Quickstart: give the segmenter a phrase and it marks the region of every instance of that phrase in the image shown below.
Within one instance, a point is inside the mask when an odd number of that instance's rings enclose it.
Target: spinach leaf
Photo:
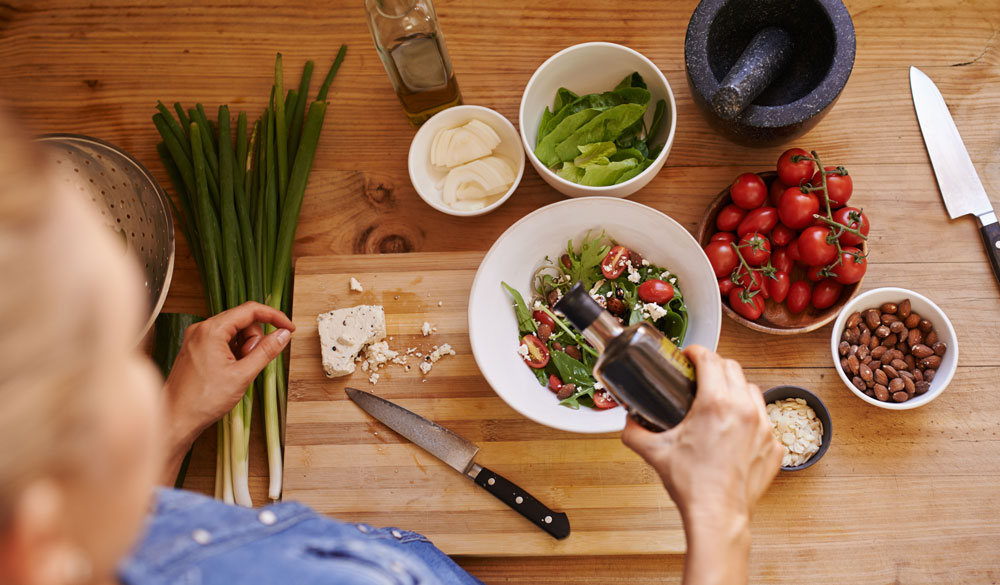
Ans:
[[[561,87],[557,91],[553,107],[553,113],[558,112],[564,107],[570,103],[579,99],[579,96],[567,88]]]
[[[501,282],[502,285],[513,298],[515,312],[518,322],[519,331],[522,335],[530,333],[534,333],[537,329],[535,324],[532,318],[531,313],[519,292],[504,282]]]
[[[570,160],[576,156],[576,145],[574,145],[574,155],[562,160],[556,153],[556,147],[569,137],[575,134],[578,129],[585,126],[592,120],[599,116],[600,112],[594,109],[586,109],[569,116],[564,119],[549,133],[541,140],[535,150],[535,154],[541,162],[550,168],[564,160]],[[601,140],[588,140],[576,143],[596,142]]]
[[[579,153],[578,147],[584,144],[614,140],[624,129],[629,127],[644,114],[646,106],[637,104],[623,104],[601,112],[571,133],[555,146],[552,152],[555,161],[550,163],[539,156],[543,163],[551,166],[560,161],[566,161],[574,159]],[[542,145],[551,138],[557,135],[558,130],[567,122],[580,114],[576,114],[566,119],[560,126],[544,139]],[[594,110],[584,110],[588,112]]]
[[[573,282],[582,282],[585,288],[589,291],[597,281],[601,279],[600,264],[610,250],[610,246],[600,244],[605,237],[604,231],[594,238],[589,238],[589,233],[584,237],[579,254],[574,250],[572,240],[568,241],[567,252],[570,258],[571,267],[566,272]]]
[[[665,144],[660,144],[650,149],[647,158],[653,161],[658,157],[660,153],[664,148]]]
[[[548,382],[548,375],[544,369],[537,369],[529,367],[542,386],[547,386]]]
[[[636,159],[629,158],[622,161],[609,162],[609,164],[588,166],[579,182],[581,185],[592,186],[607,186],[615,184],[623,174],[630,170],[640,166]]]
[[[648,142],[657,136],[665,118],[666,104],[665,100],[658,100],[656,104],[652,123],[645,138],[645,142]]]
[[[624,173],[617,178],[616,184],[624,182],[633,178],[648,168],[653,163],[653,159],[646,159],[641,163],[624,172]]]
[[[543,112],[539,126],[540,129],[545,127],[549,120],[551,120],[554,115],[547,106]],[[541,129],[536,137],[536,147],[543,137]]]
[[[668,311],[668,313],[661,318],[658,323],[660,330],[664,332],[667,337],[671,339],[676,339],[682,343],[686,330],[687,319],[672,311]]]
[[[630,87],[637,87],[645,89],[648,88],[642,77],[638,72],[634,72],[624,78],[615,88],[615,90]]]
[[[576,385],[578,389],[586,387],[593,387],[595,382],[591,372],[579,361],[571,357],[563,351],[556,350],[550,353],[551,359],[559,372],[559,376],[563,383],[572,383]]]

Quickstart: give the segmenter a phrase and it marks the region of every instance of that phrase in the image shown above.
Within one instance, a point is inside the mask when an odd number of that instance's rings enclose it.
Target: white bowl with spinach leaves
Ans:
[[[673,143],[676,125],[676,104],[669,84],[663,74],[648,58],[625,46],[602,42],[593,42],[573,46],[558,52],[542,64],[528,82],[521,100],[519,116],[520,135],[529,159],[543,180],[562,193],[570,197],[593,196],[628,197],[649,183],[662,167]]]

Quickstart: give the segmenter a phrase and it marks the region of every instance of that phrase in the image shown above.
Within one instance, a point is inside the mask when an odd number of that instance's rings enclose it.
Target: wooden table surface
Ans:
[[[953,320],[961,343],[959,372],[946,392],[930,406],[906,413],[873,409],[846,392],[828,361],[828,328],[795,338],[768,337],[724,320],[720,351],[743,362],[757,384],[794,383],[814,388],[830,406],[837,431],[825,460],[803,473],[779,476],[755,516],[752,568],[755,582],[932,583],[995,583],[1000,577],[1000,394],[1000,288],[992,277],[973,219],[948,220],[916,122],[909,93],[908,66],[917,65],[939,84],[985,187],[1000,210],[1000,13],[995,0],[847,0],[858,35],[854,72],[831,114],[794,145],[819,150],[828,162],[846,165],[854,177],[855,199],[871,217],[871,265],[863,289],[892,284],[915,289],[937,301]],[[519,216],[561,198],[529,168],[516,195],[498,211],[476,220],[445,217],[421,202],[407,180],[406,151],[415,130],[408,126],[369,38],[361,2],[323,2],[80,0],[0,2],[0,99],[36,132],[76,132],[103,138],[135,154],[166,185],[167,177],[155,154],[156,134],[150,119],[156,101],[231,105],[256,117],[266,101],[275,51],[283,51],[287,71],[295,73],[307,58],[324,68],[342,41],[350,50],[331,93],[331,105],[302,213],[294,251],[296,255],[483,250]],[[626,44],[648,56],[664,71],[678,100],[678,132],[664,170],[633,199],[664,211],[693,231],[708,200],[741,171],[769,169],[784,147],[753,149],[735,146],[712,132],[694,108],[683,68],[684,29],[696,1],[638,0],[626,3],[589,0],[549,3],[439,0],[437,7],[466,104],[491,106],[515,122],[522,88],[536,67],[555,51],[579,42],[601,40]],[[610,558],[461,559],[463,565],[488,583],[594,583],[677,582],[684,559],[678,555]],[[187,246],[178,235],[177,266],[165,311],[204,311],[199,284]],[[187,487],[210,490],[214,460],[212,439],[199,443]],[[256,438],[252,452],[253,494],[263,502],[266,486],[262,440]]]

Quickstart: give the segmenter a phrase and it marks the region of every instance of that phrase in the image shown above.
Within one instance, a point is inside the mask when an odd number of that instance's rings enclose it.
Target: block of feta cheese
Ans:
[[[383,306],[371,305],[361,305],[355,307],[336,310],[321,314],[317,317],[321,346],[323,368],[327,376],[332,378],[352,374],[355,370],[355,360],[365,347],[383,340],[386,335],[386,326]]]

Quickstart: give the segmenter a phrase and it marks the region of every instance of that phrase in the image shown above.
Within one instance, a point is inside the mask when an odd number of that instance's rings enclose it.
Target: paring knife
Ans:
[[[952,219],[968,214],[975,215],[979,219],[981,233],[994,274],[1000,283],[1000,226],[995,212],[978,176],[941,93],[931,79],[915,67],[910,67],[911,92],[920,128],[947,211]]]
[[[478,485],[557,539],[565,539],[570,533],[570,525],[566,514],[552,511],[524,490],[508,480],[474,461],[479,447],[445,428],[392,402],[367,392],[347,387],[346,392],[350,399],[370,415],[461,473],[471,478]]]

